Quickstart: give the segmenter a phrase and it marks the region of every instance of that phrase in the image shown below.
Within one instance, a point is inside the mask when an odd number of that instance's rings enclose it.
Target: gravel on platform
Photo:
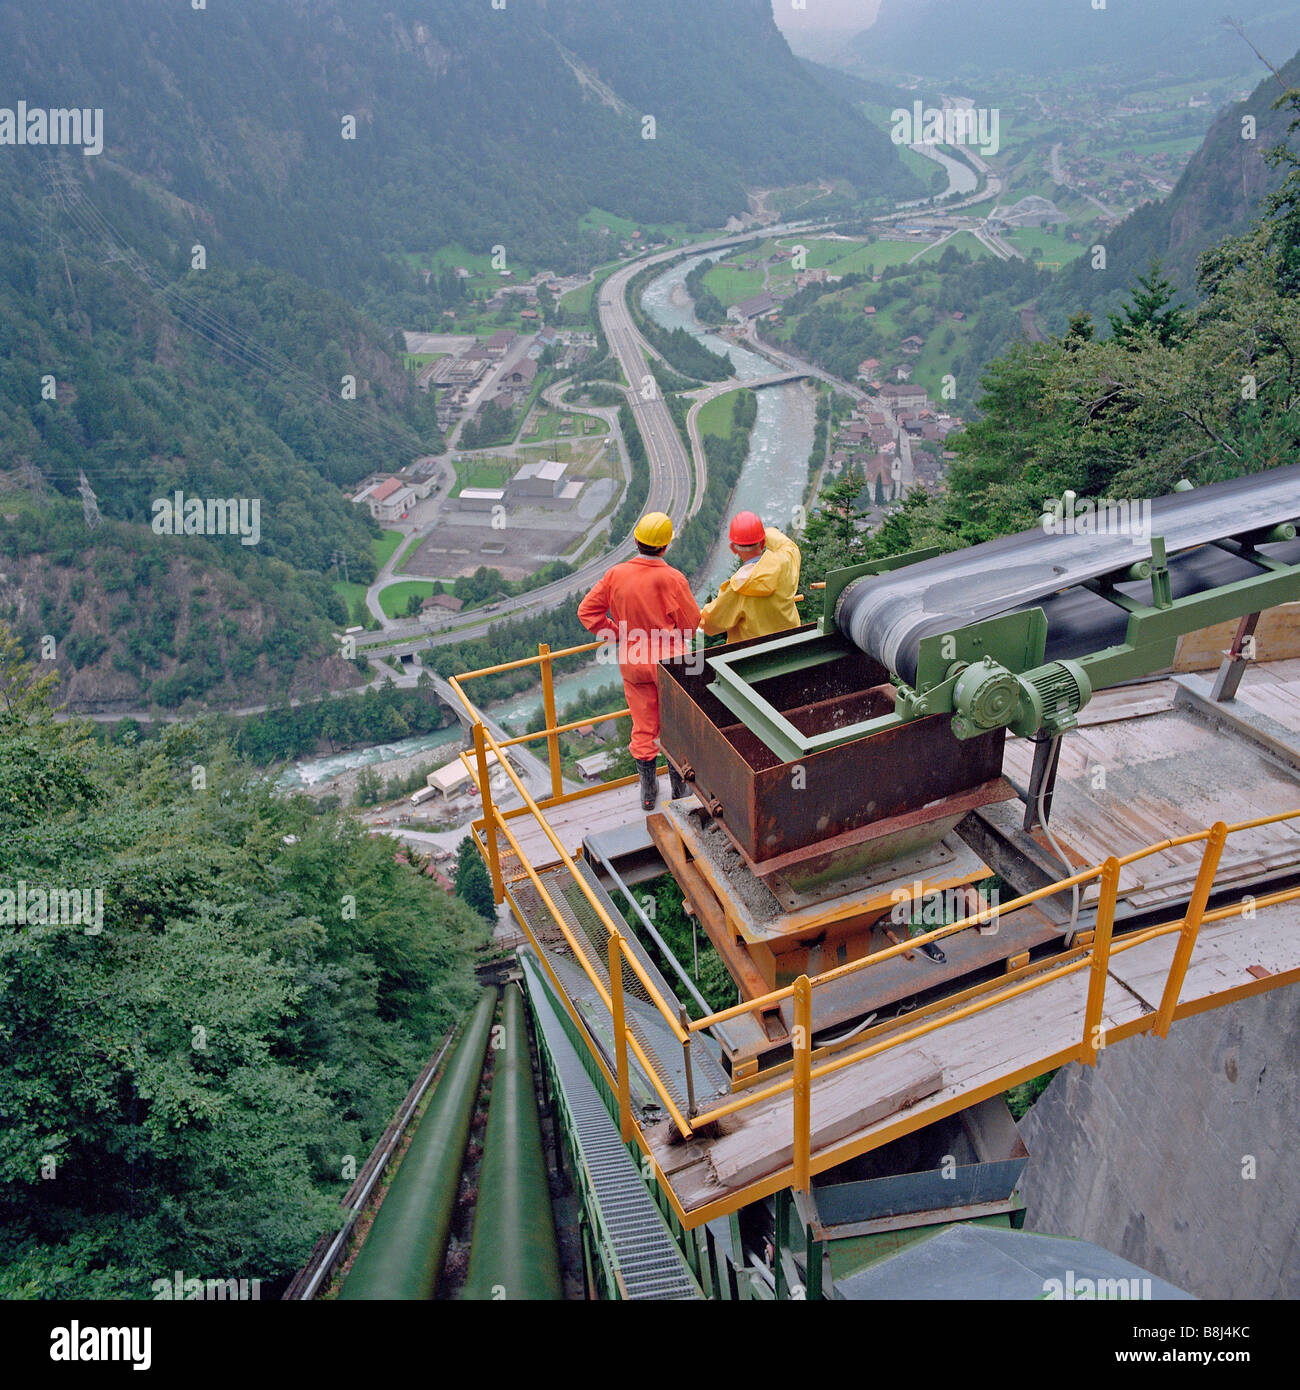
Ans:
[[[767,887],[755,876],[722,828],[714,821],[708,821],[697,836],[698,843],[711,862],[720,872],[738,899],[757,922],[769,922],[784,913],[780,903]]]

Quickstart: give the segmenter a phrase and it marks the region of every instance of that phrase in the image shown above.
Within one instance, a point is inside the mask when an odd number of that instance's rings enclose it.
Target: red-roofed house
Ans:
[[[395,521],[405,516],[418,495],[415,490],[396,477],[388,477],[364,489],[353,497],[354,503],[366,502],[373,517],[381,521]]]

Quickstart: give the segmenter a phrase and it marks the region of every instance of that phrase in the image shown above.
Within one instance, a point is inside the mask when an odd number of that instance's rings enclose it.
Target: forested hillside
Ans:
[[[747,207],[747,188],[821,174],[877,195],[912,189],[892,145],[791,56],[762,0],[514,0],[502,10],[476,0],[226,0],[200,10],[163,0],[108,7],[93,0],[65,0],[53,7],[6,6],[0,20],[0,87],[34,106],[103,108],[103,152],[6,146],[0,168],[0,358],[0,613],[34,650],[52,636],[65,691],[80,709],[278,698],[356,682],[359,674],[333,659],[330,632],[351,618],[329,586],[344,561],[353,583],[373,578],[375,526],[339,490],[442,448],[432,398],[416,391],[395,354],[395,329],[423,324],[465,293],[449,268],[424,280],[407,258],[452,245],[567,270],[610,259],[619,241],[592,213],[710,226]],[[258,500],[259,540],[162,536],[146,531],[155,500],[183,496]],[[82,520],[82,474],[104,524],[93,534]]]
[[[951,398],[960,411],[973,405],[978,378],[989,361],[1023,336],[1019,308],[1050,281],[1050,274],[1025,260],[975,259],[949,244],[937,258],[922,266],[886,266],[869,294],[878,310],[894,304],[902,305],[902,328],[925,336],[938,330],[954,311],[971,316],[972,327],[949,364],[957,394]],[[889,352],[888,340],[874,320],[863,316],[855,290],[867,277],[851,272],[836,285],[812,284],[786,300],[783,306],[784,325],[766,331],[765,338],[789,347],[846,381],[853,381],[864,358]]]
[[[517,0],[499,9],[482,0],[386,0],[382,5],[341,0],[223,0],[199,13],[169,0],[140,0],[112,9],[92,0],[66,0],[54,9],[7,14],[0,52],[0,87],[25,93],[30,104],[104,106],[107,168],[123,167],[178,200],[230,258],[236,256],[292,271],[318,284],[371,292],[373,308],[417,293],[414,272],[389,254],[459,244],[479,252],[501,244],[509,254],[561,272],[608,257],[610,245],[577,223],[593,207],[636,220],[714,226],[748,207],[745,189],[820,176],[844,177],[867,193],[903,192],[913,186],[886,137],[818,83],[785,47],[766,0]],[[345,118],[355,117],[355,138],[346,138]]]
[[[180,228],[157,217],[121,175],[100,175],[97,191],[132,238],[103,232],[88,201],[68,216],[40,196],[40,172],[29,152],[19,152],[0,191],[0,401],[0,612],[34,652],[50,636],[66,691],[83,709],[107,699],[129,709],[156,703],[175,708],[187,698],[296,695],[361,679],[334,659],[330,631],[349,617],[328,583],[335,557],[347,556],[352,577],[364,581],[375,572],[370,543],[378,528],[339,491],[375,469],[399,467],[435,447],[439,438],[427,398],[414,391],[380,331],[334,296],[277,271],[172,268]],[[257,539],[153,534],[154,501],[182,496],[257,500]],[[111,246],[136,245],[151,278],[107,257]],[[102,521],[91,531],[78,493],[83,473]],[[356,400],[342,400],[343,375],[356,378]]]
[[[184,1276],[260,1279],[270,1299],[337,1216],[338,1202],[425,1060],[473,995],[472,952],[488,935],[483,919],[394,858],[394,848],[336,814],[315,815],[307,799],[278,797],[201,727],[176,728],[145,745],[105,746],[51,717],[48,679],[37,681],[0,624],[0,881],[8,888],[76,890],[97,897],[103,915],[79,925],[13,922],[13,904],[0,930],[0,1117],[0,1298],[151,1298],[153,1280]]]

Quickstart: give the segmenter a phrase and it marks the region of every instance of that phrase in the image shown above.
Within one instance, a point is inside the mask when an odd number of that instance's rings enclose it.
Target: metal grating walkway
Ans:
[[[589,1033],[600,1048],[612,1072],[615,1064],[610,1015],[530,880],[511,884],[508,890],[518,913],[524,918],[568,996],[583,1018]],[[675,1103],[684,1114],[689,1105],[682,1045],[670,1030],[639,979],[625,961],[623,983],[627,1023]],[[609,988],[607,930],[566,867],[560,865],[538,873],[605,989]],[[697,1105],[706,1106],[714,1097],[730,1094],[729,1080],[705,1039],[698,1035],[692,1046],[691,1068]],[[630,1068],[636,1102],[644,1120],[652,1122],[663,1117],[656,1095],[633,1054]],[[676,995],[629,928],[624,940],[669,1007],[676,1003]],[[577,869],[615,922],[622,918],[588,865],[579,862]]]
[[[626,1295],[629,1300],[697,1300],[703,1297],[680,1252],[557,1015],[545,982],[528,954],[519,953],[535,1017],[571,1117],[574,1134],[598,1212],[594,1213]]]

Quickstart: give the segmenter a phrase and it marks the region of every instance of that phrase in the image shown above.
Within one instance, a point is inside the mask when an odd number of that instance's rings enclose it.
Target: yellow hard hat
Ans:
[[[655,548],[667,546],[673,540],[673,526],[670,517],[662,512],[651,512],[642,517],[635,528],[634,537],[640,543]]]

